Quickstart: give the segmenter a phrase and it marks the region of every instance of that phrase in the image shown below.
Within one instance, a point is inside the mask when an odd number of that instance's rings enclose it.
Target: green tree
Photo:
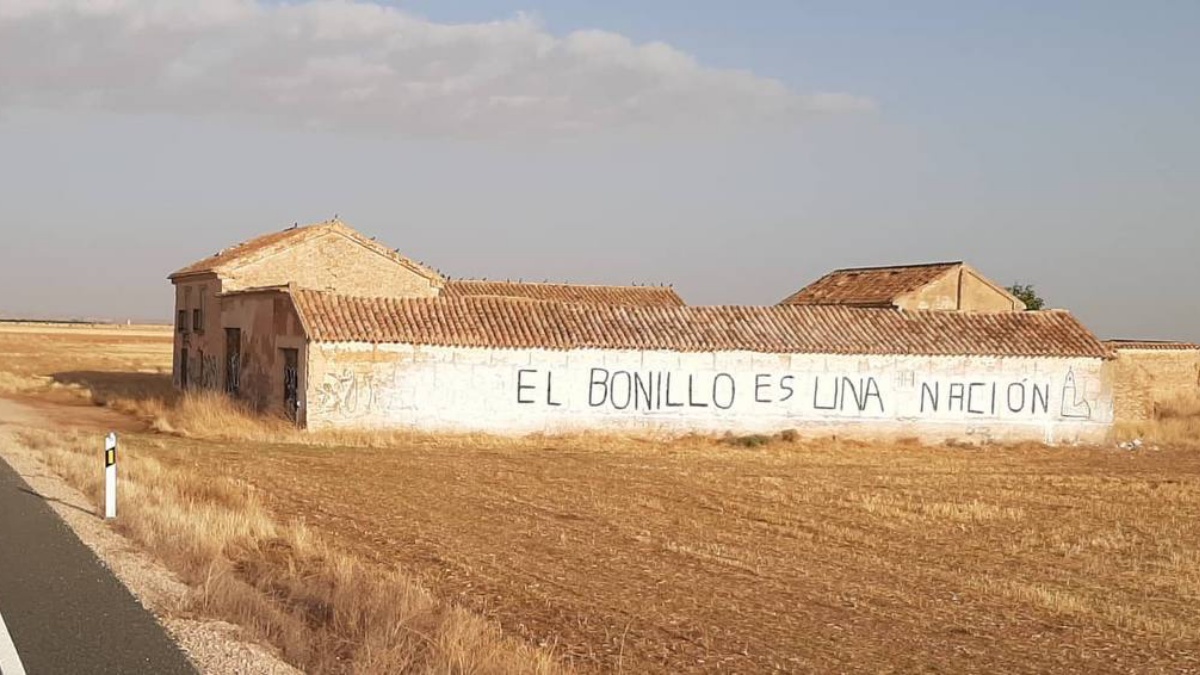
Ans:
[[[1024,284],[1016,283],[1010,286],[1005,289],[1024,302],[1028,310],[1039,310],[1045,307],[1045,301],[1037,293],[1032,284]]]

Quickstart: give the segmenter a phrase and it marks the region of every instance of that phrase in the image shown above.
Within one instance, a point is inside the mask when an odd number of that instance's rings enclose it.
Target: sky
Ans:
[[[337,218],[452,277],[672,285],[691,304],[773,304],[833,268],[964,260],[1000,284],[1032,283],[1051,307],[1069,309],[1102,338],[1200,339],[1200,114],[1200,2],[941,2],[609,0],[411,2],[216,0],[0,0],[0,315],[169,321],[173,296],[167,274],[224,247],[283,227]]]

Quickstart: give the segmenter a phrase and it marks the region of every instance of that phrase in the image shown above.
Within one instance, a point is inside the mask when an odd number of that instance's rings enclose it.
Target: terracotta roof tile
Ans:
[[[878,354],[1109,357],[1111,352],[1071,314],[1062,310],[991,313],[906,312],[892,309],[831,306],[716,307],[653,307],[562,303],[488,296],[455,298],[357,298],[297,289],[291,293],[311,340],[318,342],[360,342],[472,347],[570,349],[584,348],[687,351],[747,351],[775,353]]]
[[[493,296],[595,304],[647,306],[683,306],[685,301],[669,286],[630,286],[582,285],[559,283],[541,283],[479,280],[448,280],[442,290],[442,297],[455,298],[475,296]]]
[[[958,261],[917,265],[842,269],[833,271],[780,302],[785,305],[807,304],[826,305],[891,306],[898,296],[918,289],[962,264]]]
[[[1105,340],[1104,344],[1114,350],[1126,349],[1149,350],[1200,350],[1200,344],[1174,341],[1123,340]]]
[[[435,271],[365,236],[338,220],[294,227],[260,236],[233,246],[178,270],[167,278],[174,279],[180,277],[206,273],[220,273],[238,266],[260,259],[330,232],[338,232],[414,271],[427,278],[440,281],[443,277]]]

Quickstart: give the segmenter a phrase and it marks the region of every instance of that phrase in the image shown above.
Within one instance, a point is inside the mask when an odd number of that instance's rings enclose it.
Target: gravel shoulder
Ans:
[[[187,617],[180,611],[189,589],[163,566],[106,525],[81,493],[69,486],[47,469],[35,452],[22,447],[12,436],[20,427],[57,426],[35,408],[10,399],[0,398],[0,455],[76,534],[113,572],[147,610],[154,614],[200,671],[206,675],[299,675],[300,671],[280,660],[273,651],[261,645],[241,639],[239,627],[228,623]]]

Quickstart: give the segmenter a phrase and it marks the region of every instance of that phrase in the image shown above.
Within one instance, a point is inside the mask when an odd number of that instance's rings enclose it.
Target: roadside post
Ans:
[[[116,465],[117,435],[111,431],[105,439],[105,519],[112,519],[116,517],[116,507],[117,503],[116,492],[116,482],[117,474]]]

